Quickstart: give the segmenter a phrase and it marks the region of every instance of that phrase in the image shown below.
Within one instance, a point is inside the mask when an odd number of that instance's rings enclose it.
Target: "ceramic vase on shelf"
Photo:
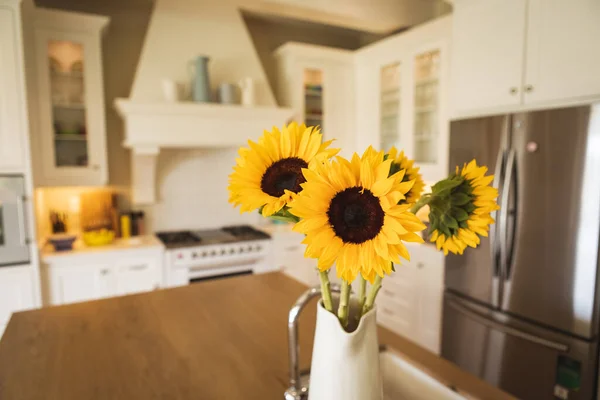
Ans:
[[[334,399],[355,400],[383,400],[383,393],[379,360],[379,350],[376,321],[376,308],[372,309],[363,316],[356,328],[356,317],[359,307],[356,301],[352,299],[349,320],[350,333],[346,331],[341,325],[336,315],[327,311],[319,300],[317,308],[317,317],[308,394],[308,400],[330,400]],[[334,310],[338,308],[334,300]]]
[[[210,86],[208,68],[209,57],[201,55],[196,58],[193,62],[193,84],[192,97],[195,102],[210,102],[211,100]]]
[[[250,77],[246,77],[239,81],[238,84],[240,88],[241,92],[241,104],[244,106],[253,106],[255,103],[255,87],[254,80]]]

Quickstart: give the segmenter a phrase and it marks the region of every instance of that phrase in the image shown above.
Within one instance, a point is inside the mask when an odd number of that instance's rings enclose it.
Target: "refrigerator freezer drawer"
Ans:
[[[503,324],[494,317],[494,313],[469,304],[451,295],[446,295],[444,301],[444,307],[442,337],[442,356],[455,363],[462,368],[507,392],[521,399],[541,399],[566,398],[570,400],[589,399],[593,398],[595,389],[597,343],[583,340],[532,326],[532,329],[523,329]]]

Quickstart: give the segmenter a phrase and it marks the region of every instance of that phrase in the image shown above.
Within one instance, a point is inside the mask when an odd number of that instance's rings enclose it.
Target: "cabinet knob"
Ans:
[[[418,262],[417,264],[417,268],[421,269],[424,268],[425,264],[424,266],[424,263]]]
[[[102,276],[108,275],[110,271],[107,269],[102,269],[100,272]]]
[[[94,164],[93,166],[92,164],[92,169],[95,170],[99,170],[100,168],[100,166],[96,164]]]
[[[525,91],[529,93],[533,91],[534,87],[531,85],[526,85],[525,87]]]
[[[518,88],[514,87],[511,87],[509,91],[510,94],[512,95],[516,95],[518,92]]]

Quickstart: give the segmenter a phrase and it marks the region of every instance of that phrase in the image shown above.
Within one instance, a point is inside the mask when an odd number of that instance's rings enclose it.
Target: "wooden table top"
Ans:
[[[14,400],[163,399],[281,399],[288,385],[287,316],[291,306],[306,287],[280,272],[211,281],[174,289],[17,313],[12,318],[0,343],[0,400]],[[379,342],[399,351],[453,385],[481,398],[490,399],[506,399],[510,397],[437,356],[381,327]],[[300,319],[301,368],[309,367],[316,307],[308,305]]]

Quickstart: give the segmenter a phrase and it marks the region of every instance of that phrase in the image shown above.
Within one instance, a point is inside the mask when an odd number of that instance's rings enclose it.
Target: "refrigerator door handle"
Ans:
[[[512,187],[513,176],[516,168],[516,151],[511,148],[508,152],[505,168],[505,173],[503,179],[501,196],[500,201],[500,211],[498,231],[500,237],[499,242],[501,264],[503,269],[502,276],[505,281],[510,281],[511,275],[512,256],[514,247],[514,233],[511,237],[510,243],[508,243],[508,223],[510,194]]]
[[[497,234],[498,226],[492,226],[490,230],[490,254],[492,259],[493,271],[493,276],[497,278],[500,274],[499,255],[500,251],[498,245],[497,239],[498,233]],[[506,150],[502,150],[498,152],[494,173],[493,187],[497,188],[500,193],[502,192],[502,186],[504,182]],[[492,215],[493,219],[501,218],[502,208]]]
[[[448,300],[448,305],[458,312],[486,327],[503,333],[515,337],[558,351],[565,353],[569,351],[569,346],[565,344],[549,340],[533,334],[528,333],[493,320],[475,311],[470,310],[453,300]]]

